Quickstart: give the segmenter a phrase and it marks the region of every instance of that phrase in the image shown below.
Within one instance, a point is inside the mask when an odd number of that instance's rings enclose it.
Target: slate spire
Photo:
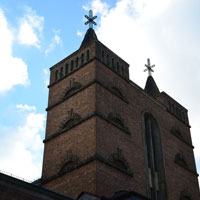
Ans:
[[[151,65],[150,63],[150,59],[147,59],[147,64],[144,65],[148,68],[143,71],[148,71],[148,77],[146,82],[145,89],[144,89],[146,93],[147,93],[155,98],[160,94],[160,92],[156,84],[156,83],[153,78],[151,73],[155,71],[152,70],[153,67],[155,67],[155,65]]]

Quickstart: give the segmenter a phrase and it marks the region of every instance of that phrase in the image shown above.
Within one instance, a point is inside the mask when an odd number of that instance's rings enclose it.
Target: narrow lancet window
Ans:
[[[76,57],[76,68],[78,68],[79,64],[79,59],[80,58]]]
[[[81,57],[81,65],[85,64],[84,63],[84,54],[82,52]]]
[[[109,54],[108,56],[107,54],[107,64],[109,67],[110,63]]]
[[[147,113],[144,116],[145,136],[146,151],[148,167],[149,183],[149,194],[151,198],[152,199],[156,200],[160,200],[160,199],[164,200],[167,198],[166,195],[166,184],[165,179],[164,164],[162,150],[160,133],[158,125],[156,121],[152,116],[151,114]]]
[[[87,50],[87,55],[86,58],[88,62],[89,60],[89,50]]]
[[[119,63],[117,61],[117,70],[118,74],[120,70],[119,67]]]
[[[112,69],[114,70],[115,67],[114,62],[114,58],[112,58]]]
[[[58,79],[58,70],[56,70],[55,73],[55,81],[59,80]]]
[[[121,68],[122,72],[122,76],[124,76],[124,67],[122,66]]]
[[[64,77],[63,76],[63,67],[61,67],[60,72],[60,78]]]
[[[71,60],[71,71],[73,71],[73,68],[74,62],[75,61]]]
[[[65,75],[69,74],[68,73],[68,69],[69,71],[68,67],[69,69],[68,64],[67,62],[65,65]]]
[[[102,51],[102,61],[104,61],[104,51]]]

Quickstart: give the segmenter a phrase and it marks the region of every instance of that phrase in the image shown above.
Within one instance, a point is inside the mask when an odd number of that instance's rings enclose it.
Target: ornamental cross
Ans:
[[[148,75],[151,76],[151,72],[153,72],[155,71],[151,69],[156,66],[154,65],[151,66],[150,61],[149,57],[147,60],[147,64],[144,65],[148,68],[144,70],[144,72],[148,71]]]
[[[85,21],[85,25],[89,24],[89,28],[93,28],[93,24],[96,25],[97,25],[95,21],[94,23],[94,19],[98,18],[96,17],[98,16],[93,16],[93,11],[91,10],[89,10],[89,18],[86,14],[85,17],[85,18],[89,20],[86,22]]]

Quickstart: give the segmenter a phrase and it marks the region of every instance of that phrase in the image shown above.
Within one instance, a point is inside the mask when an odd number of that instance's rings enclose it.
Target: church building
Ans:
[[[196,200],[200,199],[198,180],[191,138],[187,109],[166,93],[160,91],[152,75],[154,65],[147,59],[146,69],[148,76],[144,90],[129,79],[129,64],[99,41],[93,28],[95,17],[90,10],[89,16],[85,16],[88,20],[89,28],[86,33],[79,49],[50,68],[49,100],[48,98],[46,133],[44,141],[44,152],[42,178],[30,184],[0,173],[0,199],[38,200],[47,199],[78,199],[83,200],[87,199],[96,200],[104,199],[121,200]]]

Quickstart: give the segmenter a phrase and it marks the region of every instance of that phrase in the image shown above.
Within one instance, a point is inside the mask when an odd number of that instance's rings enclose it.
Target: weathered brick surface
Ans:
[[[43,174],[42,176],[44,179],[50,177],[59,173],[64,163],[63,163],[66,157],[66,152],[70,150],[71,150],[73,154],[79,157],[81,163],[81,161],[83,161],[92,156],[96,153],[96,120],[94,116],[93,118],[92,118],[73,128],[68,131],[65,132],[59,136],[51,140],[45,144],[44,156],[43,167]]]
[[[62,127],[68,117],[68,112],[73,108],[73,112],[79,114],[82,118],[86,117],[90,113],[95,111],[95,100],[96,102],[95,95],[95,85],[90,85],[87,89],[83,90],[72,97],[66,100],[55,107],[52,108],[48,113],[47,117],[46,136],[47,137],[59,131]]]
[[[94,161],[84,166],[64,175],[59,177],[44,185],[43,186],[47,188],[49,188],[60,193],[67,194],[67,196],[71,197],[72,198],[77,198],[77,197],[82,191],[86,191],[93,194],[96,194],[96,161]]]
[[[48,106],[51,106],[56,103],[60,101],[64,96],[67,88],[70,84],[70,80],[71,81],[74,79],[75,82],[79,82],[84,86],[86,85],[95,78],[95,70],[94,63],[95,61],[88,63],[87,66],[85,66],[81,67],[78,71],[67,76],[50,87],[49,94]]]

